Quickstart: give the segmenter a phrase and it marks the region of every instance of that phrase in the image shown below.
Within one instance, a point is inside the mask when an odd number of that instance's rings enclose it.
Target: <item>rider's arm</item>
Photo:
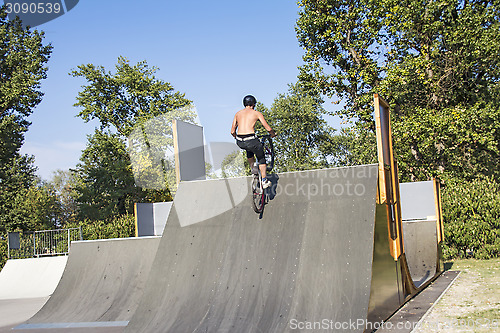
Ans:
[[[264,127],[269,133],[272,136],[270,137],[275,137],[276,135],[275,131],[274,131],[266,121],[263,115],[259,111],[259,118],[258,118],[261,123]]]
[[[231,129],[231,134],[235,139],[236,137],[236,130],[238,126],[237,121],[236,114],[235,117],[234,117]]]

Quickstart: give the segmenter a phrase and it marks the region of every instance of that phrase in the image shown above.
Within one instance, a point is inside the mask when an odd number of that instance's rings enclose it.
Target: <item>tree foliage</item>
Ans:
[[[488,177],[479,177],[471,181],[465,181],[458,179],[451,179],[446,182],[443,195],[443,211],[445,226],[445,240],[444,255],[449,258],[472,256],[477,259],[487,259],[500,256],[500,185]]]
[[[30,231],[47,229],[51,229],[55,228],[57,223],[60,212],[60,205],[57,196],[51,187],[47,186],[40,179],[36,178],[26,187],[21,186],[10,192],[14,196],[7,198],[3,194],[3,207],[5,210],[5,214],[2,218],[2,232],[19,230],[26,231]]]
[[[60,204],[60,214],[57,222],[58,226],[65,226],[69,223],[75,222],[77,218],[77,204],[76,200],[78,196],[76,188],[78,182],[77,177],[75,172],[70,170],[61,170],[59,169],[54,172],[51,179],[47,185],[51,187],[56,195]]]
[[[88,83],[78,95],[75,106],[83,107],[78,116],[87,122],[93,119],[99,120],[102,129],[113,128],[122,136],[127,137],[137,125],[143,123],[149,119],[190,106],[192,102],[185,98],[185,94],[175,92],[173,87],[170,83],[157,79],[154,75],[158,69],[154,67],[150,68],[145,60],[132,66],[126,58],[119,56],[116,68],[116,73],[107,72],[104,67],[91,64],[77,66],[79,70],[74,70],[70,74],[75,77],[83,77]]]
[[[332,164],[336,166],[348,166],[378,163],[377,156],[377,148],[375,134],[371,131],[364,128],[359,124],[353,126],[339,129],[339,131],[329,142],[325,143],[325,150],[330,151],[332,156]]]
[[[26,231],[53,229],[57,226],[57,224],[61,209],[59,200],[54,190],[49,186],[40,180],[37,183],[22,191],[15,199],[15,206],[12,211],[11,230],[19,229]]]
[[[141,189],[136,187],[130,165],[130,161],[125,144],[118,134],[109,134],[96,129],[94,134],[88,137],[87,148],[83,150],[80,161],[75,170],[77,177],[77,183],[75,189],[78,194],[77,201],[79,209],[79,219],[104,220],[114,216],[133,213],[133,205],[140,197]]]
[[[391,104],[393,140],[401,181],[416,181],[438,176],[445,185],[443,197],[447,251],[449,257],[462,256],[471,250],[476,258],[485,258],[499,255],[498,232],[498,185],[500,181],[500,72],[500,2],[496,0],[474,1],[452,0],[386,0],[382,1],[362,0],[302,0],[298,2],[301,9],[296,28],[299,42],[305,49],[305,63],[301,68],[299,79],[308,90],[338,99],[345,105],[336,114],[354,122],[354,126],[335,138],[333,148],[340,148],[341,164],[367,160],[363,152],[373,150],[373,139],[372,96],[376,92]]]
[[[306,53],[299,77],[303,85],[309,89],[340,100],[346,105],[337,114],[374,130],[371,104],[373,93],[379,93],[392,105],[394,140],[404,179],[423,180],[432,176],[473,178],[476,171],[499,178],[497,169],[500,139],[497,125],[500,118],[499,72],[500,46],[499,1],[465,1],[413,0],[393,1],[349,0],[345,1],[329,0],[303,0],[298,3],[301,9],[297,23],[298,38]]]
[[[0,65],[1,81],[0,90],[0,116],[3,118],[10,115],[14,115],[18,120],[28,117],[33,111],[33,110],[41,101],[43,94],[39,89],[41,80],[46,78],[47,64],[53,46],[43,44],[44,33],[36,30],[24,29],[19,19],[9,21],[3,7],[0,11]],[[24,122],[25,126],[29,123]]]
[[[262,104],[257,104],[257,110],[261,110],[267,121],[278,134],[273,140],[276,154],[275,170],[281,172],[322,168],[328,166],[331,155],[328,145],[331,141],[334,131],[323,118],[327,113],[317,96],[305,91],[299,84],[289,85],[289,91],[285,94],[279,94],[269,109],[265,108]]]
[[[33,158],[20,153],[20,149],[24,141],[24,136],[30,124],[27,118],[41,101],[43,94],[40,89],[40,81],[46,78],[47,64],[52,47],[43,43],[44,33],[35,30],[23,28],[19,19],[9,21],[3,6],[0,10],[0,231],[4,232],[18,228],[25,230],[36,228],[48,221],[37,211],[27,211],[42,203],[40,199],[46,194],[36,185],[35,168],[33,164]]]
[[[342,1],[329,0],[325,1],[303,0],[298,3],[302,10],[299,14],[296,29],[300,45],[305,49],[306,53],[304,57],[305,63],[301,68],[299,78],[303,85],[309,89],[342,100],[345,104],[345,108],[338,113],[342,116],[351,118],[358,117],[362,121],[371,122],[371,108],[369,104],[372,90],[380,82],[378,59],[379,52],[374,46],[379,40],[379,33],[381,26],[378,13],[380,12],[375,3],[368,0],[358,1],[354,0]]]
[[[250,167],[248,166],[248,162],[246,158],[246,153],[245,155],[243,151],[237,150],[225,156],[225,157],[221,163],[221,178],[239,177],[247,175],[250,171]],[[211,167],[207,170],[211,171]],[[218,178],[215,176],[214,174],[214,178]],[[210,175],[210,171],[208,174]]]
[[[71,223],[66,226],[69,228],[77,228],[81,227],[82,233],[82,238],[85,240],[110,239],[115,238],[126,238],[135,236],[135,217],[131,214],[127,214],[118,216],[103,220],[91,220],[87,219],[80,221]]]
[[[438,112],[433,112],[426,109],[415,109],[411,115],[407,115],[403,119],[394,121],[393,135],[403,181],[418,180],[424,180],[437,176],[442,179],[453,178],[458,178],[469,181],[480,175],[492,176],[497,182],[500,181],[498,166],[500,162],[500,109],[492,103],[478,103],[468,107],[445,108]]]
[[[133,66],[123,57],[119,57],[114,73],[106,71],[104,67],[91,64],[82,65],[70,73],[74,77],[82,77],[88,82],[79,93],[75,105],[82,108],[78,116],[87,122],[94,119],[99,121],[101,128],[88,138],[88,145],[82,154],[81,161],[76,170],[79,182],[76,188],[78,195],[77,201],[80,219],[105,220],[117,215],[132,214],[134,202],[167,201],[172,199],[170,189],[167,184],[174,169],[168,170],[167,151],[173,146],[172,119],[179,119],[193,121],[195,116],[191,110],[192,102],[185,98],[184,94],[175,91],[171,84],[155,77],[158,69],[149,67],[145,60]]]

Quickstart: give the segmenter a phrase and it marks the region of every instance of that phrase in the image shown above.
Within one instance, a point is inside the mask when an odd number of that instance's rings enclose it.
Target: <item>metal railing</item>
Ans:
[[[81,228],[72,228],[68,229],[62,229],[38,231],[25,233],[21,234],[16,232],[9,233],[8,250],[8,258],[11,259],[37,257],[46,256],[65,255],[69,253],[72,241],[82,240],[82,233]]]

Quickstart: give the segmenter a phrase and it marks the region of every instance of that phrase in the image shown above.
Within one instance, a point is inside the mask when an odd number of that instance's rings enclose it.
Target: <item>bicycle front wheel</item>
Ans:
[[[262,142],[264,150],[264,154],[266,161],[266,165],[267,165],[266,169],[268,172],[272,170],[274,166],[275,159],[274,148],[271,138],[268,134],[262,138]]]
[[[262,186],[262,182],[260,180],[258,176],[254,176],[252,182],[252,200],[253,208],[256,213],[260,213],[262,212],[264,207],[265,195],[264,190]]]

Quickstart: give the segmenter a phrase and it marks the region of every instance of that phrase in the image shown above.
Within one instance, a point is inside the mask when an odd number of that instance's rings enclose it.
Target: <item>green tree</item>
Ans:
[[[466,257],[470,255],[477,259],[487,259],[500,256],[500,185],[487,177],[480,176],[472,181],[465,181],[458,179],[448,179],[443,190],[443,207],[445,240],[444,253],[445,258]]]
[[[378,63],[380,51],[376,46],[380,39],[379,33],[382,25],[379,18],[382,10],[376,3],[369,0],[348,0],[344,1],[332,0],[321,1],[311,0],[303,0],[298,2],[301,9],[297,23],[296,29],[299,42],[306,52],[304,56],[305,64],[300,67],[299,79],[302,85],[308,89],[342,101],[346,106],[337,113],[342,117],[352,118],[356,117],[361,121],[372,122],[372,109],[370,105],[373,89],[380,83],[380,67]]]
[[[358,124],[350,127],[340,129],[339,133],[334,136],[330,141],[324,143],[324,150],[332,152],[332,164],[336,166],[347,166],[377,163],[377,148],[375,134]]]
[[[36,229],[42,224],[47,225],[47,220],[32,219],[30,214],[41,215],[36,212],[25,211],[31,209],[39,203],[36,194],[40,192],[36,184],[35,170],[33,166],[33,158],[25,156],[19,156],[10,161],[10,169],[4,171],[1,186],[0,196],[1,204],[0,208],[2,213],[0,226],[2,232],[12,231],[18,229],[25,231]],[[30,202],[30,200],[35,200],[38,202]]]
[[[124,214],[126,215],[115,216],[105,220],[92,220],[86,219],[76,223],[74,222],[68,224],[67,228],[81,228],[82,232],[82,238],[85,240],[108,239],[115,238],[126,238],[135,236],[135,216],[130,214]]]
[[[498,1],[465,2],[461,1],[448,2],[430,1],[423,4],[415,1],[406,1],[401,3],[393,3],[387,15],[387,25],[391,30],[391,51],[388,57],[387,76],[380,86],[380,90],[391,102],[393,106],[400,105],[394,112],[395,145],[400,156],[403,175],[406,179],[420,180],[435,176],[443,178],[454,177],[471,180],[481,174],[494,177],[499,182],[500,176],[497,166],[500,161],[500,134],[499,130],[500,110],[499,85],[500,5]]]
[[[83,150],[80,161],[75,170],[77,181],[75,189],[78,194],[76,201],[78,205],[79,219],[104,220],[118,215],[133,214],[133,205],[141,196],[141,189],[135,186],[135,182],[131,169],[130,161],[125,144],[118,134],[109,134],[96,129],[94,134],[88,137],[87,147]]]
[[[440,1],[436,0],[370,1],[303,0],[298,3],[301,9],[297,23],[298,38],[306,53],[299,78],[307,89],[340,99],[346,106],[337,113],[373,131],[372,93],[380,93],[392,106],[394,141],[404,179],[419,180],[427,179],[431,176],[473,178],[477,172],[493,176],[498,180],[499,143],[498,121],[500,117],[499,70],[500,30],[499,19],[500,3],[496,1]]]
[[[76,172],[69,170],[61,170],[59,169],[54,172],[51,179],[48,184],[53,190],[57,196],[60,206],[60,214],[57,219],[58,226],[64,226],[77,220],[77,209],[78,208],[76,200],[78,197],[78,193],[76,190],[77,181]]]
[[[13,228],[19,228],[27,230],[33,222],[28,215],[19,213],[19,205],[25,198],[26,193],[33,193],[36,189],[29,189],[35,185],[35,168],[33,164],[33,158],[20,153],[20,149],[24,141],[24,136],[30,124],[27,118],[41,101],[43,94],[40,90],[40,81],[46,77],[47,68],[46,64],[50,56],[52,47],[43,43],[44,33],[36,30],[25,29],[18,19],[9,21],[3,6],[0,10],[0,232],[4,232]]]
[[[445,108],[439,111],[424,109],[415,109],[412,113],[394,121],[393,132],[394,142],[403,181],[418,180],[424,180],[437,176],[442,179],[455,178],[470,181],[480,175],[491,176],[495,181],[500,182],[500,172],[498,168],[500,161],[500,108],[491,103],[480,103],[467,107]]]
[[[300,44],[306,49],[305,62],[301,69],[300,80],[310,91],[317,91],[330,97],[337,96],[346,106],[337,113],[355,123],[354,132],[374,130],[371,101],[373,93],[379,93],[391,104],[393,140],[400,171],[400,180],[426,180],[436,175],[444,182],[443,199],[447,256],[464,256],[468,250],[472,250],[476,258],[498,257],[498,185],[500,181],[500,79],[500,2],[496,0],[477,1],[403,0],[368,1],[302,0],[300,17],[297,22],[297,32]],[[337,141],[346,149],[344,156],[360,156],[359,151],[353,151],[351,138],[339,137]],[[372,150],[370,135],[361,135],[359,144]]]
[[[241,150],[236,150],[225,157],[221,163],[221,178],[240,177],[245,176],[250,168],[245,166],[249,165],[248,164],[246,156]]]
[[[106,71],[104,67],[91,64],[82,65],[70,73],[73,77],[83,77],[88,82],[79,93],[75,105],[82,108],[78,116],[86,122],[95,119],[100,122],[100,129],[89,140],[89,145],[83,154],[77,170],[82,182],[78,187],[80,216],[95,219],[103,219],[115,214],[132,213],[133,202],[166,201],[172,199],[168,182],[172,178],[173,168],[166,156],[167,151],[173,147],[172,119],[179,119],[193,122],[196,114],[191,111],[192,103],[184,94],[175,91],[171,84],[155,77],[158,68],[151,67],[144,61],[132,66],[125,57],[119,57],[114,73]],[[118,165],[113,165],[113,161],[105,161],[112,156]],[[109,180],[93,182],[101,176]]]
[[[55,192],[51,186],[37,179],[37,183],[32,184],[29,188],[20,191],[20,195],[16,196],[15,201],[15,206],[12,211],[11,230],[19,229],[26,231],[54,229],[58,226],[58,220],[61,210],[61,205]]]
[[[126,58],[119,56],[116,68],[116,73],[107,72],[104,67],[91,64],[81,65],[75,70],[70,73],[73,77],[83,77],[88,83],[78,95],[75,106],[83,107],[78,116],[87,122],[93,119],[99,120],[102,129],[115,129],[122,137],[128,137],[134,128],[155,117],[177,112],[179,116],[188,114],[187,109],[193,103],[185,98],[185,94],[175,92],[172,85],[155,77],[154,74],[159,70],[155,67],[150,68],[145,60],[132,67]],[[188,118],[192,119],[194,115],[189,113]]]
[[[256,109],[262,112],[268,122],[278,134],[273,140],[276,155],[275,170],[281,172],[328,167],[331,156],[328,146],[331,142],[334,131],[323,118],[327,113],[317,96],[312,95],[304,90],[299,84],[289,86],[288,93],[278,95],[269,110],[261,104],[257,105]]]

